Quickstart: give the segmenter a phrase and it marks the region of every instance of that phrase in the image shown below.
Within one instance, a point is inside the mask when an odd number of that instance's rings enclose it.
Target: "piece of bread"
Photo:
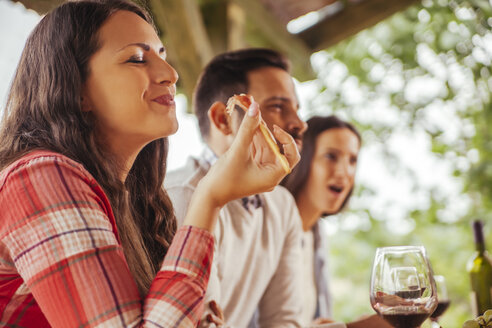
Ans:
[[[263,119],[261,119],[259,128],[265,139],[267,143],[274,153],[279,160],[286,173],[290,173],[291,169],[289,164],[285,156],[281,154],[279,148],[275,139],[273,135],[267,126]],[[229,115],[232,115],[235,106],[237,105],[245,111],[247,111],[250,106],[252,102],[252,97],[248,95],[244,94],[236,95],[229,98],[226,105],[226,110]]]

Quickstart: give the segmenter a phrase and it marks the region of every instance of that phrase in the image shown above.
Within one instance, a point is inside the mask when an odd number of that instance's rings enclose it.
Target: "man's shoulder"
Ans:
[[[263,208],[265,208],[268,216],[283,217],[282,213],[288,212],[292,211],[292,208],[296,208],[295,201],[291,194],[288,190],[281,186],[276,186],[272,191],[266,192],[259,194]],[[243,214],[241,215],[249,216],[253,216],[252,212],[243,211],[243,199],[238,199],[230,202],[226,204],[223,208],[223,212],[231,213],[231,216],[236,217],[239,215],[238,210]]]
[[[277,186],[272,191],[262,194],[263,198],[263,205],[265,208],[266,214],[270,219],[275,221],[286,229],[288,230],[297,229],[301,221],[295,200],[291,193],[285,188],[281,186]]]
[[[267,205],[272,205],[291,209],[290,208],[295,205],[295,200],[290,192],[284,187],[279,185],[275,187],[272,191],[263,193],[263,196]]]
[[[173,189],[177,189],[186,188],[194,189],[198,183],[203,177],[207,173],[208,169],[202,165],[198,159],[191,157],[189,157],[186,163],[183,167],[171,171],[167,173],[165,178],[164,185],[167,190]]]
[[[177,170],[170,171],[166,176],[164,183],[164,187],[172,202],[177,221],[179,227],[183,224],[193,193],[198,183],[207,172],[208,168],[202,165],[201,161],[195,158],[189,157],[185,165]]]

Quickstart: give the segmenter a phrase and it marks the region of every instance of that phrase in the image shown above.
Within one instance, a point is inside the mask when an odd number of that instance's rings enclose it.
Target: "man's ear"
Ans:
[[[208,111],[208,117],[212,125],[214,126],[225,135],[228,135],[232,133],[231,122],[231,116],[227,113],[226,109],[226,105],[222,102],[216,101],[211,106]]]

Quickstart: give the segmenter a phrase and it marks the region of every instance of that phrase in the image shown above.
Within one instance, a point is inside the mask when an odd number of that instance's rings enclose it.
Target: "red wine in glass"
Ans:
[[[438,323],[439,318],[440,318],[450,305],[450,299],[449,301],[446,285],[446,280],[444,276],[438,275],[434,275],[434,280],[435,280],[438,298],[438,303],[437,307],[433,313],[431,314],[430,319],[432,321],[431,328],[439,328],[440,326]]]
[[[414,246],[395,246],[377,249],[372,271],[370,297],[371,305],[376,312],[391,325],[397,328],[417,328],[436,310],[438,299],[433,274],[424,247]]]
[[[411,313],[382,313],[381,316],[389,323],[396,328],[413,328],[418,327],[429,317],[429,313],[426,312],[418,313],[409,312]]]
[[[437,307],[430,317],[432,319],[438,319],[448,308],[450,304],[450,301],[448,300],[444,301],[439,301]]]

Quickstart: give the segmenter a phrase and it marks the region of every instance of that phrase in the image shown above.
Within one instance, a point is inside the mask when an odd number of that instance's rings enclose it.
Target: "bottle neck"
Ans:
[[[482,254],[485,250],[485,241],[483,233],[483,225],[482,221],[478,220],[477,220],[473,222],[473,227],[475,246],[477,251]]]
[[[475,243],[475,248],[478,253],[483,254],[485,251],[485,245],[482,241],[481,243]]]

